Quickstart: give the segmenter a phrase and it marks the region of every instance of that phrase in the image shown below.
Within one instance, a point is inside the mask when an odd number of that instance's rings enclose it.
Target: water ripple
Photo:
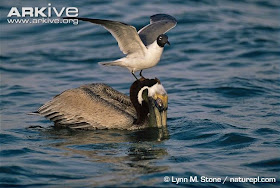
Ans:
[[[108,61],[123,57],[114,38],[102,27],[81,21],[78,25],[50,24],[8,24],[5,18],[11,7],[31,6],[36,7],[47,6],[46,2],[26,0],[17,5],[14,1],[2,0],[0,8],[4,19],[1,19],[1,53],[0,57],[1,91],[1,131],[0,135],[1,177],[1,187],[16,186],[35,187],[171,187],[176,184],[162,182],[164,176],[186,177],[190,176],[253,177],[261,176],[274,178],[279,170],[279,123],[280,111],[279,64],[280,52],[279,34],[280,30],[279,17],[279,0],[265,1],[261,0],[187,1],[180,0],[155,2],[143,1],[52,1],[52,7],[78,7],[80,16],[85,17],[117,20],[134,25],[138,29],[149,23],[149,16],[158,13],[167,13],[175,16],[178,21],[177,26],[167,33],[171,46],[165,47],[161,60],[156,67],[143,71],[146,78],[158,77],[168,93],[169,100],[168,121],[168,130],[161,131],[152,129],[131,132],[115,130],[77,131],[55,128],[52,123],[38,116],[25,115],[35,110],[54,96],[67,89],[74,88],[84,84],[100,82],[105,83],[122,92],[128,94],[130,84],[135,80],[126,69],[113,67],[103,68],[97,62]],[[199,183],[179,185],[195,187],[223,187],[218,184]],[[235,187],[252,187],[256,185],[239,183],[229,185]],[[258,186],[277,187],[277,184],[270,184]]]

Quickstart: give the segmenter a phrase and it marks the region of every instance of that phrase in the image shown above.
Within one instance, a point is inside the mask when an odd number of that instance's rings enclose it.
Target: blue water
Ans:
[[[162,1],[52,1],[5,1],[1,0],[1,86],[0,187],[14,186],[47,187],[101,187],[105,186],[126,187],[149,186],[156,187],[177,187],[176,183],[165,183],[164,176],[182,178],[196,175],[200,181],[201,176],[226,178],[241,177],[245,178],[266,177],[278,178],[276,183],[232,183],[228,180],[224,183],[180,183],[179,186],[198,187],[279,187],[280,153],[279,148],[280,118],[280,66],[280,2],[276,0],[242,0]],[[112,60],[123,57],[113,37],[101,27],[89,23],[71,24],[8,24],[6,18],[11,7],[15,6],[19,8],[23,6],[42,7],[50,3],[56,7],[78,7],[80,16],[87,17],[119,20],[133,25],[138,29],[149,23],[149,16],[158,13],[169,13],[178,19],[178,25],[168,33],[171,46],[166,47],[160,63],[155,67],[142,73],[149,78],[158,77],[169,94],[168,133],[162,135],[156,130],[128,131],[113,130],[75,131],[54,128],[52,123],[41,117],[25,115],[36,109],[54,96],[67,89],[74,88],[87,83],[105,83],[122,92],[128,94],[130,84],[135,80],[128,70],[116,67],[104,68],[96,62]]]

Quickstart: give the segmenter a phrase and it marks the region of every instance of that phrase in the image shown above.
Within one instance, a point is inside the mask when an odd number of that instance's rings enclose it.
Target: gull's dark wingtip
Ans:
[[[104,25],[104,22],[112,22],[108,20],[94,19],[89,18],[77,17],[63,17],[63,19],[77,19],[82,21],[86,21],[96,24]]]
[[[76,19],[84,21],[89,21],[98,20],[96,19],[84,18],[80,17],[63,17],[63,19]]]
[[[94,19],[90,18],[76,17],[63,17],[63,19],[76,19],[84,21],[86,21],[96,24],[103,25],[103,26],[107,24],[122,24],[126,26],[130,26],[131,25],[122,22],[109,20],[103,19]]]
[[[61,17],[64,19],[79,19],[77,20],[89,19],[87,18],[74,17]]]
[[[166,14],[156,14],[151,16],[150,17],[151,21],[154,22],[165,20],[171,21],[175,23],[177,23],[176,17],[175,19],[173,16]]]
[[[80,19],[77,17],[62,17],[62,19]]]

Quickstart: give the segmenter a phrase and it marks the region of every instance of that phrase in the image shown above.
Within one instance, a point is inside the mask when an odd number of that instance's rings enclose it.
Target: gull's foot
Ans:
[[[133,76],[134,76],[137,81],[138,79],[133,72],[131,72]]]
[[[141,69],[139,76],[140,74],[141,78],[144,78],[145,80],[145,78],[142,74],[143,69],[142,71]]]

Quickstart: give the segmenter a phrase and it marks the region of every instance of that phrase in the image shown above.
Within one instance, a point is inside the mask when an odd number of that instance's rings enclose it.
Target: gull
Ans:
[[[116,66],[125,67],[131,72],[133,76],[137,79],[134,73],[139,70],[142,78],[142,70],[147,69],[153,67],[159,63],[165,44],[171,45],[169,44],[168,37],[165,33],[170,30],[176,26],[177,22],[175,18],[169,15],[165,14],[156,14],[150,17],[150,23],[141,29],[137,32],[136,27],[117,21],[99,19],[81,18],[74,18],[79,20],[86,21],[103,26],[107,30],[112,34],[117,41],[120,49],[126,56],[117,60],[109,62],[100,62],[100,64],[107,66]],[[63,19],[73,19],[73,17],[66,17]]]

